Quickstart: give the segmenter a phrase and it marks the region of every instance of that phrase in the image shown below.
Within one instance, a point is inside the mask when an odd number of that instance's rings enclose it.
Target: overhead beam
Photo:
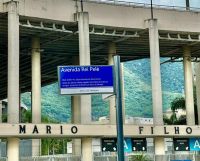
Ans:
[[[101,28],[103,29],[95,28],[95,26],[92,26],[92,28],[89,34],[94,35],[110,36],[117,37],[125,37],[129,38],[140,37],[137,31],[135,31],[131,34],[129,33],[130,31],[123,30],[117,29],[110,29],[112,28],[107,29],[106,27]],[[60,32],[68,33],[70,35],[68,36],[72,36],[74,34],[78,34],[79,32],[80,31],[68,30],[66,29],[64,24],[59,27],[58,29],[57,24],[53,23],[52,22],[51,26],[45,26],[45,25],[42,20],[38,25],[35,25],[28,20],[25,22],[27,23],[21,22],[20,25],[22,27],[36,29],[49,31]],[[67,35],[60,38],[58,39],[62,39],[65,38]],[[55,41],[57,41],[56,39]]]
[[[164,40],[180,41],[189,42],[200,42],[200,35],[199,34],[194,36],[196,36],[196,38],[192,38],[192,35],[188,34],[187,34],[184,36],[182,36],[182,35],[178,33],[176,34],[172,34],[172,35],[169,33],[167,33],[166,36],[160,36],[159,34],[159,39]],[[172,36],[176,35],[175,36],[175,37]]]
[[[73,138],[90,137],[116,137],[116,125],[90,125],[68,124],[0,124],[0,129],[5,129],[0,131],[0,137],[7,137],[30,138],[36,138],[57,137],[69,137]],[[171,126],[162,126],[144,125],[146,126],[140,125],[142,126],[134,125],[124,125],[124,136],[127,137],[155,137],[159,136],[166,137],[198,137],[200,132],[200,126],[187,126],[183,125]]]

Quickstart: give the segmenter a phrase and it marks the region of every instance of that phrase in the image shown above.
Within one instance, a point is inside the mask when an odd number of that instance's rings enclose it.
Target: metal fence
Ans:
[[[198,154],[178,154],[160,155],[144,154],[140,153],[142,154],[130,154],[125,156],[125,161],[156,161],[154,160],[161,161],[165,161],[182,160],[187,160],[196,161],[200,161],[200,155]],[[54,156],[47,156],[29,157],[22,157],[21,156],[20,161],[81,161],[81,156],[67,155],[56,155]],[[93,161],[117,161],[117,156],[115,155],[102,155],[98,156],[93,156]],[[2,157],[1,159],[0,157],[0,161],[7,161],[7,159],[6,157]]]
[[[82,1],[86,2],[101,3],[115,5],[128,6],[135,7],[139,7],[150,8],[151,6],[150,1],[141,1],[143,2],[139,1],[139,2],[136,0],[84,0]],[[200,3],[197,4],[199,5],[192,5],[188,8],[184,5],[179,5],[176,3],[173,4],[175,5],[170,5],[174,3],[165,4],[164,2],[164,4],[160,3],[153,3],[153,7],[156,8],[168,9],[177,10],[185,11],[185,10],[189,11],[200,12]],[[176,0],[173,1],[176,2]],[[78,0],[80,1],[82,0]],[[165,0],[167,1],[169,0]]]
[[[54,156],[46,156],[30,157],[22,157],[21,156],[20,161],[81,161],[81,156],[69,155],[56,155]]]
[[[0,161],[7,161],[7,158],[5,157],[0,157]]]
[[[200,158],[200,156],[199,155],[191,154],[186,154],[188,155],[184,154],[186,155],[182,154],[172,154],[174,155],[169,155],[169,160],[187,160],[198,161],[200,161],[196,159]]]
[[[196,161],[200,161],[200,155],[192,154],[175,154],[163,155],[159,155],[143,154],[133,154],[125,156],[125,161],[156,161],[154,160],[159,161],[164,161],[181,160],[187,160]],[[94,159],[94,161],[117,161],[117,157],[115,156],[95,156]]]

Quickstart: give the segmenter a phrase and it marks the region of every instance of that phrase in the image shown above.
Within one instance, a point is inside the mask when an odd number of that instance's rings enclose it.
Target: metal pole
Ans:
[[[123,126],[123,121],[122,104],[122,82],[121,78],[120,61],[120,56],[114,56],[114,65],[115,81],[115,85],[116,103],[116,115],[117,137],[117,145],[118,161],[124,161],[124,143]]]
[[[186,0],[186,10],[190,10],[190,1],[188,0]]]
[[[81,12],[83,12],[83,0],[79,1],[81,2]]]
[[[153,4],[152,0],[151,1],[151,19],[153,19]]]

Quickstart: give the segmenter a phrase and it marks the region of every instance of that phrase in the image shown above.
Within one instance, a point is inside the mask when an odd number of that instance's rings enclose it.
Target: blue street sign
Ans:
[[[200,138],[190,138],[189,141],[190,151],[200,151]]]
[[[61,94],[70,94],[68,95],[75,94],[87,94],[108,93],[112,93],[114,92],[113,81],[113,66],[59,66],[58,69],[58,73],[59,81],[58,79]]]
[[[125,138],[124,141],[124,152],[128,153],[132,152],[132,143],[131,138]]]

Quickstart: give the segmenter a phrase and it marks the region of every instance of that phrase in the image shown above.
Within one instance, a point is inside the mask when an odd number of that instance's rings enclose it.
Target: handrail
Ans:
[[[149,3],[145,3],[131,2],[120,0],[83,0],[83,2],[94,3],[104,4],[117,5],[125,6],[136,7],[150,8],[151,6],[151,4]],[[179,6],[165,5],[153,4],[153,8],[164,9],[174,10],[187,11],[196,12],[200,12],[200,6],[199,8],[195,7],[190,7],[189,10],[185,8],[187,7],[185,6]],[[79,1],[81,0],[77,0]]]

